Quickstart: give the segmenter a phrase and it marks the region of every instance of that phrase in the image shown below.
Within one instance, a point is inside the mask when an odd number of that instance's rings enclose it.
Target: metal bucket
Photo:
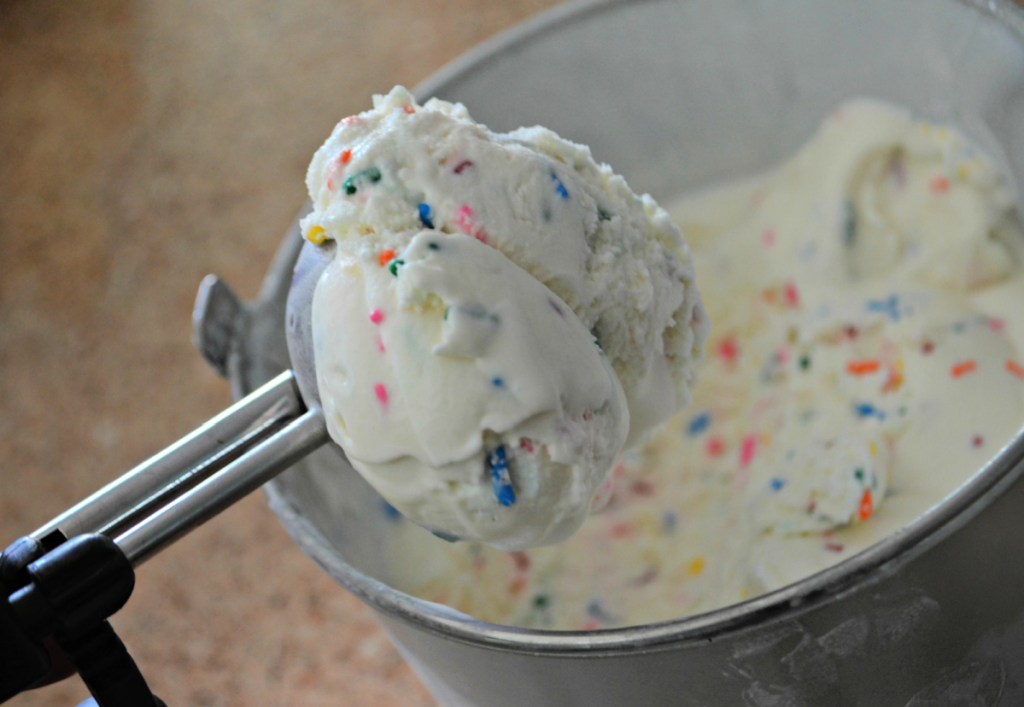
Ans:
[[[338,582],[374,608],[397,645],[441,703],[452,705],[968,705],[1024,705],[1024,439],[1017,436],[964,486],[915,523],[854,558],[792,586],[719,611],[659,624],[582,633],[530,631],[483,623],[393,589],[387,583],[387,525],[376,511],[376,495],[334,450],[322,450],[266,486],[270,504],[293,539]],[[1024,11],[1009,1],[901,0],[638,0],[576,4],[554,10],[486,44],[435,75],[417,93],[465,102],[477,119],[500,131],[536,122],[593,147],[597,159],[613,164],[635,188],[663,199],[698,186],[762,170],[797,148],[829,109],[851,95],[869,95],[903,104],[930,118],[954,123],[990,153],[1000,155],[1018,184],[1024,182]],[[238,319],[229,370],[236,394],[244,394],[288,365],[283,322],[285,296],[300,238],[293,230],[271,268],[260,298]]]

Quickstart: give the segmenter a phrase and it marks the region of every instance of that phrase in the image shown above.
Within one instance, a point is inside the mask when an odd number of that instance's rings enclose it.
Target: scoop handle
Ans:
[[[214,516],[329,440],[322,414],[317,408],[307,409],[299,394],[293,371],[287,370],[203,425],[39,528],[29,536],[46,545],[47,538],[58,532],[67,540],[81,534],[96,533],[112,538],[135,567],[183,535]]]

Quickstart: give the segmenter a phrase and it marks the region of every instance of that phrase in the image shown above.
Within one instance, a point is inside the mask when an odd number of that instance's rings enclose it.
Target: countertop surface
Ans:
[[[417,83],[471,46],[556,3],[550,0],[339,1],[335,2],[246,0],[150,3],[110,0],[88,2],[0,0],[0,480],[0,543],[27,533],[230,404],[228,385],[210,370],[190,344],[190,315],[197,284],[207,272],[219,273],[244,299],[253,297],[281,236],[305,198],[303,178],[310,156],[341,117],[369,107],[370,94]],[[430,697],[381,632],[369,610],[331,581],[290,542],[259,494],[251,495],[140,568],[135,595],[112,621],[157,693],[172,707],[224,705],[429,705]],[[76,705],[89,694],[74,678],[15,698],[13,707]]]

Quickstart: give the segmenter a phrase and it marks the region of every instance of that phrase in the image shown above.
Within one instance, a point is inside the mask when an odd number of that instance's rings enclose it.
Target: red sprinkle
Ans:
[[[850,325],[845,328],[844,332],[848,338],[853,339],[857,337],[859,333],[859,331],[856,326]]]
[[[511,552],[510,556],[514,563],[517,570],[524,572],[530,568],[530,561],[529,557],[526,553],[519,551],[515,552]]]
[[[381,267],[385,267],[394,259],[396,255],[394,251],[390,249],[388,249],[381,252],[378,256],[378,262]]]
[[[844,549],[844,545],[840,543],[832,542],[825,542],[824,548],[828,551],[835,553],[841,553]]]
[[[949,191],[950,187],[950,183],[949,179],[943,176],[939,176],[930,181],[929,186],[930,191],[934,194],[943,194]]]
[[[350,162],[352,155],[351,149],[347,149],[340,153],[338,160],[341,165],[346,165]]]
[[[369,317],[370,321],[375,324],[379,324],[383,322],[384,318],[384,314],[378,309],[375,309],[370,311]]]
[[[464,160],[457,164],[453,170],[455,174],[460,174],[466,169],[475,166],[473,162],[469,160]]]
[[[534,446],[532,440],[526,438],[522,438],[519,443],[519,447],[531,455],[534,451]]]
[[[647,497],[653,496],[655,490],[652,484],[644,480],[637,480],[632,483],[630,488],[631,492],[638,496]]]
[[[852,361],[847,364],[847,371],[852,375],[858,376],[871,374],[880,370],[881,366],[880,362],[876,360],[865,360],[863,361]]]
[[[374,384],[374,392],[378,401],[383,407],[387,406],[389,398],[387,388],[381,383]]]
[[[707,442],[706,447],[706,451],[709,456],[716,457],[721,455],[725,450],[725,442],[719,437],[715,436],[710,438]]]
[[[978,364],[972,359],[955,364],[952,367],[950,373],[953,378],[960,378],[976,370]]]
[[[984,438],[980,435],[976,435],[972,437],[971,443],[974,448],[980,448],[984,443]]]
[[[1012,375],[1019,379],[1024,380],[1024,366],[1013,360],[1007,360],[1005,364],[1006,370]]]
[[[1005,321],[1001,318],[993,317],[988,320],[988,326],[991,331],[999,332],[1003,330],[1005,326]]]
[[[921,348],[922,354],[927,355],[931,354],[934,350],[935,346],[933,342],[929,340],[925,340],[922,344]]]
[[[733,337],[729,336],[721,340],[717,348],[716,352],[718,356],[727,362],[733,362],[739,357],[739,346]]]
[[[413,114],[417,111],[414,110],[416,109],[411,106],[407,105],[403,109],[406,114]]]
[[[858,519],[864,521],[870,518],[873,513],[873,498],[870,490],[866,489],[859,504],[858,513]]]

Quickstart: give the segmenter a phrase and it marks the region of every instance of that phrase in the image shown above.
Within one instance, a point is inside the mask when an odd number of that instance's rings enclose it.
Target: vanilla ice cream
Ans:
[[[301,223],[306,239],[334,253],[315,290],[312,309],[313,345],[319,391],[329,431],[358,471],[400,512],[442,537],[479,540],[508,550],[558,542],[579,528],[623,447],[633,445],[687,402],[707,330],[707,318],[695,287],[690,252],[668,215],[647,196],[636,196],[621,177],[594,161],[588,149],[537,126],[499,135],[474,122],[462,106],[433,99],[420,107],[403,88],[375,98],[373,110],[344,119],[313,158],[306,179],[314,209]]]
[[[996,166],[955,130],[913,119],[904,109],[860,99],[839,107],[795,156],[767,175],[685,198],[671,210],[690,243],[713,330],[689,407],[615,469],[612,501],[575,536],[560,546],[507,554],[478,546],[450,547],[396,523],[392,582],[404,589],[488,621],[538,628],[591,629],[667,620],[718,608],[786,585],[852,556],[927,512],[992,458],[1024,423],[1024,279],[1021,275],[1023,236],[1016,214],[1014,187]]]

